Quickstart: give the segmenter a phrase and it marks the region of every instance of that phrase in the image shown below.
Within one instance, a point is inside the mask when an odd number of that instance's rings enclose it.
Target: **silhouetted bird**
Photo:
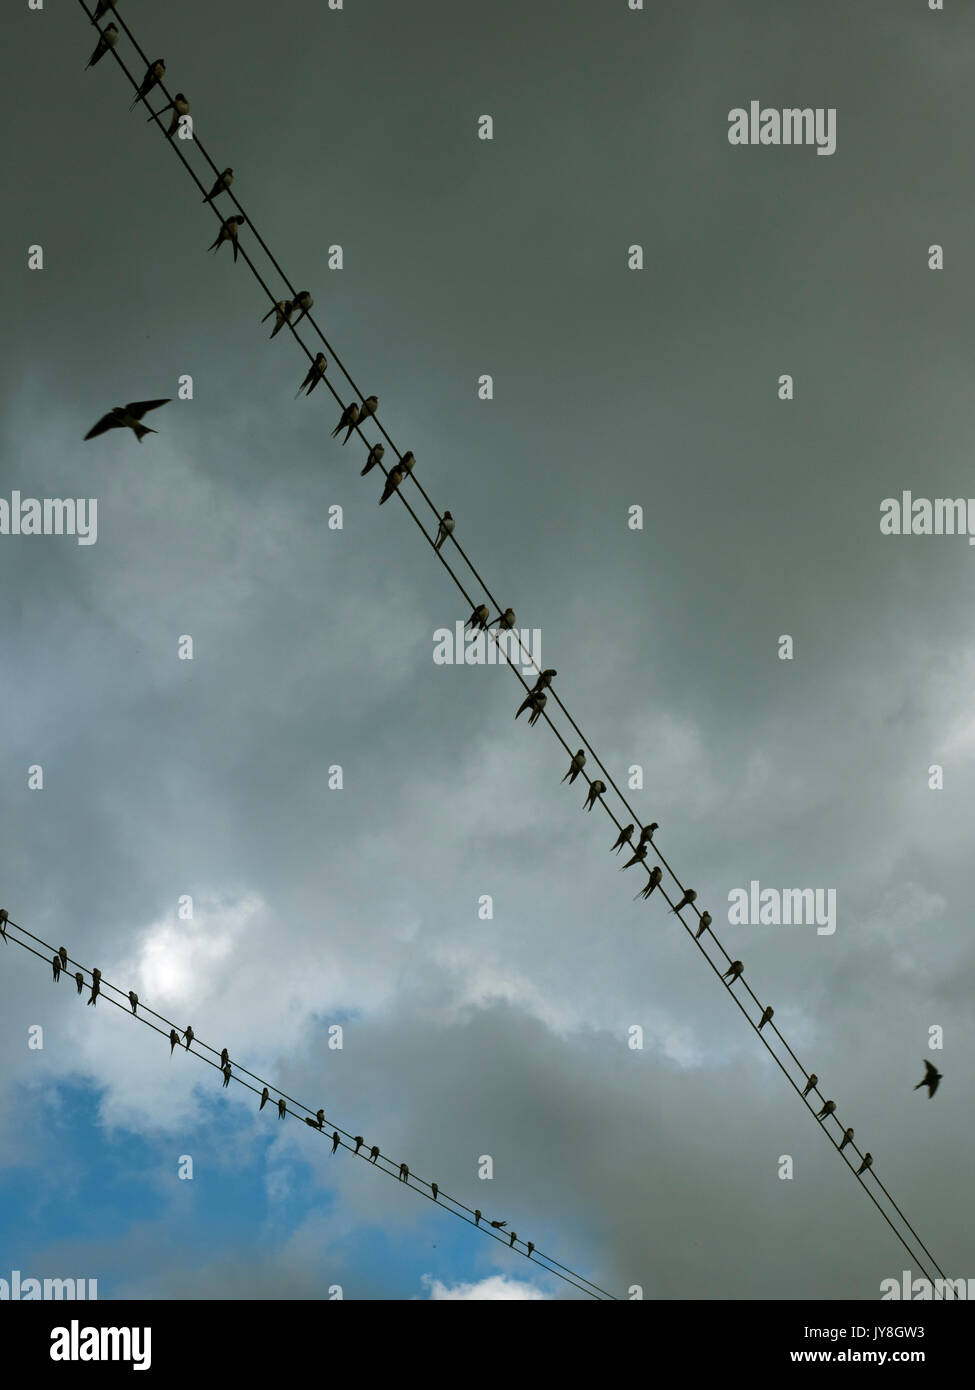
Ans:
[[[918,1089],[926,1085],[929,1090],[929,1098],[933,1098],[935,1092],[942,1077],[930,1060],[924,1059],[925,1073],[925,1077],[913,1089]]]

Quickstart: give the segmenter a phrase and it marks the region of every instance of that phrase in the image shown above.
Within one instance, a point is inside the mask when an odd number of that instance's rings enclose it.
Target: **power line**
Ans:
[[[760,1027],[748,1013],[734,989],[728,984],[727,989],[743,1014],[789,1082],[804,1101],[807,1109],[812,1109],[803,1090],[771,1045],[763,1028],[768,1025],[808,1084],[812,1073],[807,1071],[774,1021],[770,1020]],[[700,937],[706,932],[730,966],[732,959],[708,921],[704,923],[701,912],[695,902],[689,904],[698,918],[699,932],[686,922],[671,898],[660,884],[659,891],[716,975],[724,982],[723,974],[702,945]],[[614,792],[636,823],[642,823],[617,783],[581,730],[554,689],[548,685],[545,694],[551,695]],[[474,600],[434,542],[405,496],[401,486],[396,489],[397,495],[424,536],[466,602],[474,609]],[[228,196],[243,218],[248,229],[263,250],[293,297],[297,295],[293,285],[232,190],[225,190],[219,196]],[[361,402],[365,397],[309,311],[298,318],[308,317],[310,325]],[[867,1170],[894,1210],[936,1268],[943,1274],[930,1252],[872,1167]],[[499,614],[504,611],[453,533],[450,538],[465,564]],[[208,192],[179,147],[177,138],[165,137],[204,196]],[[859,1173],[854,1170],[855,1176],[913,1258],[917,1258],[906,1244],[902,1236]],[[278,302],[244,247],[240,247],[239,251],[272,304]],[[119,14],[112,19],[126,34],[148,69],[150,62],[134,34]],[[656,857],[684,896],[685,885],[651,838]],[[194,120],[193,129],[193,142],[214,174],[219,177],[222,172],[198,137]],[[499,652],[527,692],[530,688],[508,651],[504,650],[495,634],[491,633],[492,640],[497,640]],[[407,474],[438,521],[441,514],[416,476],[415,470]],[[743,975],[739,974],[731,983],[740,983],[758,1009],[763,1011],[763,1005]],[[572,757],[572,750],[545,710],[540,713],[565,750]],[[371,419],[399,459],[403,456],[377,417],[372,414]],[[140,84],[136,81],[114,46],[111,51],[134,89],[138,92]],[[623,829],[622,823],[600,793],[597,798],[619,831]],[[287,325],[309,359],[313,361],[313,354],[296,330],[296,325]],[[326,385],[336,401],[344,408],[346,404],[330,379],[323,376]],[[173,99],[164,83],[160,81],[155,85],[170,103]],[[834,1111],[825,1117],[840,1126],[841,1132],[846,1132]],[[514,629],[514,635],[521,652],[527,655],[519,633]],[[93,17],[85,0],[78,1],[93,24]],[[215,200],[209,200],[209,205],[223,225],[225,221],[215,207]],[[816,1083],[809,1092],[826,1099]],[[846,1147],[852,1148],[862,1160],[864,1156],[856,1145],[850,1143]],[[155,124],[162,128],[159,113],[152,113]],[[355,430],[369,446],[358,423]],[[380,460],[377,464],[388,478],[388,472]],[[839,1149],[837,1141],[830,1135],[831,1142]],[[847,1167],[854,1168],[849,1159],[845,1159]],[[592,788],[593,781],[586,775],[586,780]]]
[[[420,1177],[410,1169],[404,1183],[446,1211],[510,1248],[523,1247],[518,1252],[546,1271],[598,1301],[618,1301],[616,1297],[581,1274],[534,1247],[528,1252],[528,1242],[517,1238],[511,1243],[510,1234],[500,1235],[489,1224],[483,1225],[473,1219],[477,1215],[476,1210],[448,1194],[439,1186],[435,1197],[432,1183]],[[220,1058],[221,1052],[206,1043],[193,1031],[186,1042],[187,1031],[145,1004],[140,997],[133,1005],[129,992],[106,980],[99,974],[97,995],[171,1042],[170,1033],[150,1020],[155,1019],[180,1036],[180,1045],[194,1056],[221,1073],[223,1066],[195,1048]],[[325,1132],[324,1121],[310,1125],[328,1140],[340,1136],[338,1145],[390,1177],[400,1180],[401,1165],[379,1151],[375,1164],[362,1138],[348,1132],[329,1118],[334,1133]],[[0,935],[20,946],[50,966],[58,958],[57,949],[13,920],[0,921]],[[310,1116],[316,1116],[318,1112],[272,1083],[231,1059],[230,1078],[259,1096],[263,1093],[253,1081]],[[12,928],[52,953],[48,958],[26,942],[7,934]],[[94,981],[93,970],[68,956],[68,962],[78,968],[78,974]],[[282,1113],[302,1121],[306,1117],[295,1110],[287,1109]],[[120,997],[114,998],[102,990],[109,990]],[[59,963],[60,972],[72,977]],[[430,1191],[424,1192],[413,1184],[419,1184]]]

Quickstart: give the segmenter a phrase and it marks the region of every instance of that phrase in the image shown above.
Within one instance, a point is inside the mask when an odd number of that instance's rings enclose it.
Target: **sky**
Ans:
[[[975,961],[967,905],[975,769],[973,552],[960,536],[882,535],[883,499],[970,495],[972,291],[968,127],[975,15],[914,0],[657,4],[358,0],[270,7],[252,0],[123,0],[123,18],[190,103],[197,131],[294,285],[312,289],[316,319],[378,414],[498,600],[540,638],[559,695],[619,785],[640,765],[645,787],[627,794],[713,926],[947,1274],[975,1278],[965,1212],[972,1140]],[[398,500],[379,509],[380,473],[360,478],[366,446],[330,438],[340,411],[324,389],[295,400],[308,361],[287,331],[268,341],[267,297],[227,246],[206,254],[220,225],[109,57],[86,72],[95,37],[77,0],[8,16],[0,496],[97,498],[98,537],[0,535],[0,900],[13,918],[248,1067],[620,1298],[870,1300],[911,1262],[664,905],[610,852],[616,827],[585,799],[551,730],[513,717],[525,692],[505,667],[435,664],[436,634],[470,613]],[[14,946],[0,949],[0,1275],[97,1278],[100,1298],[431,1299],[578,1299],[584,1295],[268,1109],[111,1007],[85,1008],[68,981]],[[729,111],[750,104],[836,109],[836,150],[728,143]],[[728,922],[729,894],[751,884],[836,891],[836,930]],[[82,438],[115,403],[169,396],[142,445],[126,430]],[[936,1098],[913,1090],[928,1056],[945,1075]],[[276,294],[287,292],[244,226],[239,233]]]

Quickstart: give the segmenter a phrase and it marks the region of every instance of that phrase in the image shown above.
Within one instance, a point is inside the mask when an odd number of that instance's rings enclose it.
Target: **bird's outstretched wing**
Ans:
[[[128,403],[125,408],[126,413],[136,420],[140,419],[149,411],[170,402],[171,398]]]
[[[102,417],[89,431],[84,437],[85,440],[89,440],[105,432],[110,429],[119,425],[119,421],[115,418],[114,414],[110,412]]]
[[[929,1081],[938,1077],[937,1069],[934,1066],[927,1058],[924,1062],[926,1073],[925,1081]]]

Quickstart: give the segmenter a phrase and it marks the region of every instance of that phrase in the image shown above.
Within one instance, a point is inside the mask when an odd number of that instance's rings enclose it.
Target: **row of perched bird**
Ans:
[[[169,1029],[170,1057],[179,1045],[189,1052],[196,1035],[191,1024],[183,1030]],[[68,974],[69,957],[66,948],[62,946],[54,954],[51,961],[54,982],[58,983],[62,973]],[[229,1050],[225,1047],[221,1050],[219,1069],[222,1075],[224,1088],[228,1088],[233,1075]],[[101,993],[102,971],[93,967],[88,1006],[95,1005]],[[310,1127],[325,1133],[325,1112],[321,1107],[313,1118],[304,1115],[304,1122]],[[510,1236],[509,1249],[520,1243],[525,1245],[527,1257],[531,1258],[535,1248],[534,1242],[518,1242],[517,1233],[504,1231]],[[2,908],[0,912],[0,939],[7,943],[6,929],[10,921],[8,909]],[[276,1103],[279,1120],[284,1120],[289,1112],[286,1097],[279,1096]],[[140,1001],[138,993],[130,989],[127,994],[132,1014],[137,1015]],[[335,1128],[331,1134],[331,1155],[335,1154],[342,1143],[340,1132]],[[82,994],[85,986],[85,975],[79,970],[73,975],[78,995]],[[410,1172],[408,1165],[403,1162],[398,1165],[398,1179],[409,1184]],[[263,1110],[271,1098],[269,1088],[265,1083],[260,1096],[259,1111]],[[343,1147],[350,1147],[356,1156],[365,1145],[364,1137],[353,1136],[354,1143]],[[375,1164],[382,1155],[378,1145],[369,1147],[368,1161]],[[491,1220],[488,1225],[500,1231],[507,1227],[507,1220]],[[434,1201],[439,1201],[440,1189],[435,1181],[429,1185]],[[474,1210],[475,1225],[481,1225],[482,1211]],[[395,1160],[385,1159],[396,1168]]]

